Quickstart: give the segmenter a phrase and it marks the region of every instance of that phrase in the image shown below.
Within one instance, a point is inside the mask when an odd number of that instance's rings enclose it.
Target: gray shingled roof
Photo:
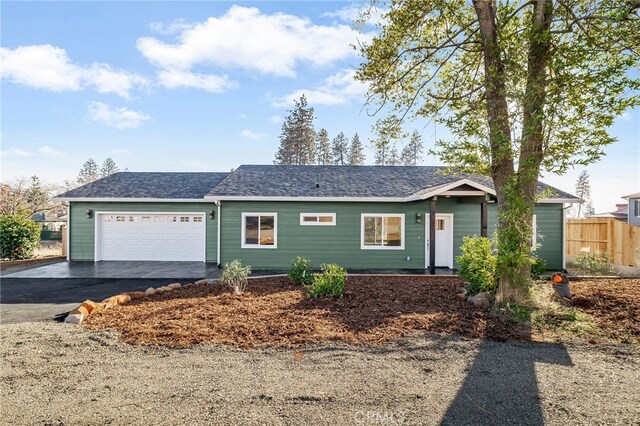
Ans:
[[[261,165],[242,165],[207,194],[212,197],[250,196],[273,197],[367,197],[404,198],[414,195],[424,193],[431,189],[465,178],[469,179],[493,189],[492,179],[484,176],[443,174],[445,167],[423,166],[329,166]],[[538,186],[538,192],[550,187],[557,193],[550,198],[577,198],[563,191],[558,190],[540,182]]]
[[[196,172],[120,172],[59,195],[60,198],[143,198],[176,199],[202,199],[208,192],[222,181],[230,173]]]
[[[135,198],[202,199],[206,196],[214,197],[330,197],[405,198],[415,195],[425,194],[444,185],[466,178],[493,189],[492,179],[486,177],[443,174],[445,167],[419,166],[412,167],[394,166],[295,166],[273,165],[243,165],[231,173],[179,173],[121,172],[73,190],[59,196],[63,198]],[[556,193],[549,198],[578,199],[572,195],[539,182],[538,191],[550,188]]]

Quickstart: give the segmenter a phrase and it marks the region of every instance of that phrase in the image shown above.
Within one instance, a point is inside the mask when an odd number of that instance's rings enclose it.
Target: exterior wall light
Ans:
[[[419,211],[417,214],[416,212],[416,223],[418,223],[418,224],[422,222],[422,215]]]
[[[87,209],[85,213],[87,219],[91,219],[93,215],[93,211],[91,209]]]
[[[215,210],[210,210],[209,214],[209,218],[212,220],[215,219]]]

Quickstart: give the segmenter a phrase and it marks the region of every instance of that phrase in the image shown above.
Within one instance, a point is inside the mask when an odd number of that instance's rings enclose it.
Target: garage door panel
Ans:
[[[97,239],[99,260],[180,261],[205,261],[205,250],[204,246],[205,230],[204,214],[126,214],[110,213],[105,215],[99,215],[99,222]]]

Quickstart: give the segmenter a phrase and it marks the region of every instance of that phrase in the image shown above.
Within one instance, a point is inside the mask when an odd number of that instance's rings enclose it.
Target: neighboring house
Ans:
[[[587,218],[614,218],[619,221],[626,222],[628,221],[628,204],[616,204],[616,210],[609,212],[602,213],[598,214],[588,215]]]
[[[41,240],[51,240],[58,241],[62,240],[62,229],[66,226],[67,220],[66,211],[58,209],[55,211],[49,211],[37,213],[30,218],[41,226]]]
[[[237,258],[257,269],[287,269],[296,256],[308,257],[314,264],[337,263],[349,269],[402,269],[435,271],[435,267],[455,268],[463,237],[469,235],[492,235],[496,225],[495,193],[491,179],[479,176],[464,177],[445,174],[443,167],[243,165],[231,173],[118,173],[63,194],[58,199],[69,202],[69,261],[123,260],[192,261],[214,262],[220,265]],[[536,204],[534,220],[537,235],[538,255],[546,260],[548,269],[564,269],[564,204],[580,202],[575,196],[540,183],[537,190],[551,189],[553,194]]]
[[[640,192],[628,195],[621,197],[628,200],[628,223],[635,226],[640,226]]]

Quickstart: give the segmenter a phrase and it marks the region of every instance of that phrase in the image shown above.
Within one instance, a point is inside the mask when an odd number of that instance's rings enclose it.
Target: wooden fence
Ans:
[[[608,254],[610,263],[620,265],[635,266],[636,258],[636,251],[640,246],[640,227],[630,225],[612,218],[590,218],[586,219],[566,219],[566,255],[576,257],[583,251],[598,252],[604,252]]]

